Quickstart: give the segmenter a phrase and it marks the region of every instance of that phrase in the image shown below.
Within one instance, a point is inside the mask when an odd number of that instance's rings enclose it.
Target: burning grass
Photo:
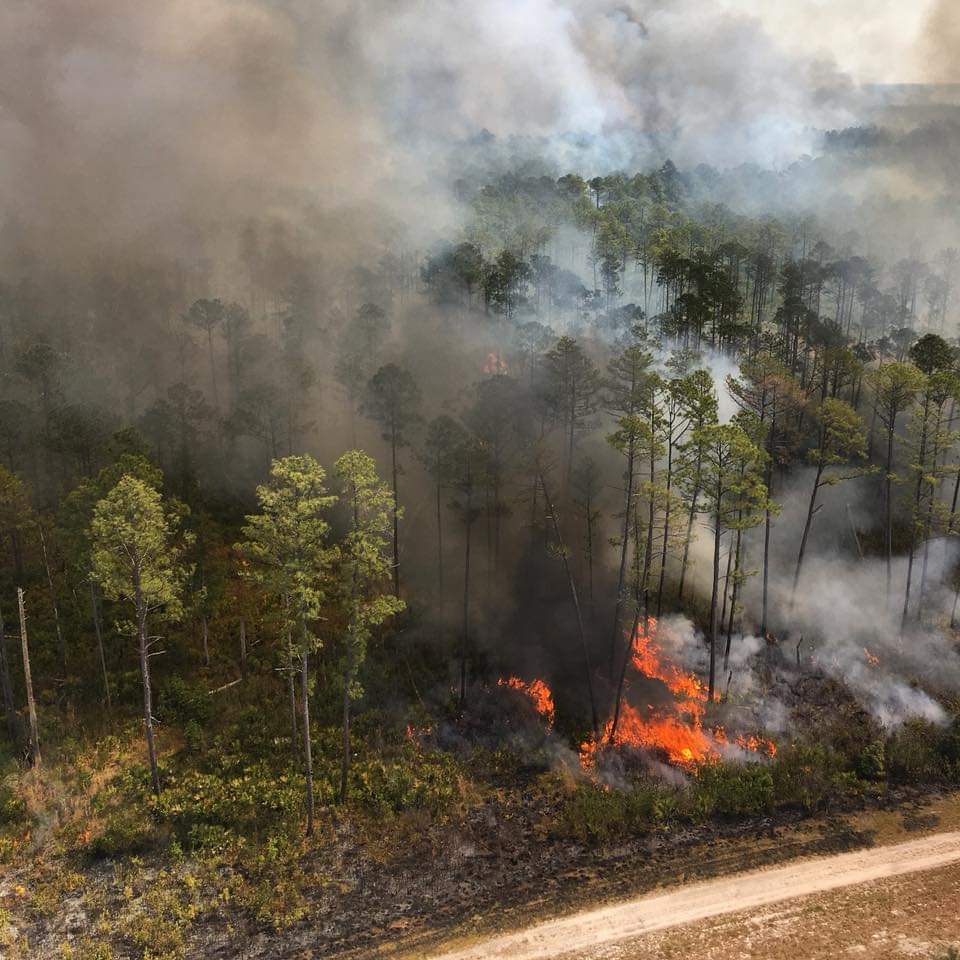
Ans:
[[[507,678],[500,678],[497,686],[506,687],[519,691],[529,700],[535,711],[541,718],[546,725],[548,729],[552,728],[555,716],[555,707],[552,692],[546,682],[540,679],[526,681],[514,676]]]

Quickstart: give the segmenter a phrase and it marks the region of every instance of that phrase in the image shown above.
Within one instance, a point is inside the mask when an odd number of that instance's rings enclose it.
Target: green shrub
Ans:
[[[408,751],[398,758],[360,757],[351,765],[350,780],[352,801],[380,813],[397,813],[414,809],[425,809],[436,815],[445,811],[459,794],[459,767],[450,755],[436,751],[418,752]],[[338,782],[335,775],[327,779],[331,789]]]
[[[654,784],[642,784],[631,790],[610,789],[598,784],[579,784],[564,805],[560,825],[563,832],[584,842],[606,842],[622,837],[649,832],[675,814],[676,802],[673,792],[666,787]]]
[[[881,781],[886,779],[885,744],[883,740],[875,740],[866,746],[857,759],[856,764],[856,773],[862,779],[872,781]]]
[[[189,683],[177,674],[165,679],[158,691],[158,704],[160,713],[167,722],[176,721],[182,723],[192,721],[202,727],[208,723],[213,715],[213,706],[211,698],[204,686]]]
[[[823,806],[836,797],[836,777],[845,771],[845,763],[842,757],[833,750],[819,745],[796,744],[783,748],[769,767],[773,782],[774,806],[779,807],[798,807],[810,811]]]
[[[693,809],[695,814],[702,817],[717,814],[728,816],[745,815],[754,815],[770,811],[775,803],[774,776],[765,764],[755,763],[740,764],[728,763],[711,763],[700,767],[697,778],[691,789],[694,797]]]
[[[945,754],[951,739],[950,732],[933,723],[918,719],[906,721],[890,738],[887,755],[890,778],[893,782],[927,783],[937,782],[950,777],[951,764]]]
[[[235,775],[190,770],[178,776],[168,777],[167,786],[161,795],[148,801],[154,815],[159,821],[170,825],[189,848],[217,848],[231,843],[234,835],[248,835],[264,831],[285,818],[299,817],[303,799],[303,784],[300,778],[277,774],[262,762],[245,767]]]
[[[86,849],[93,857],[116,858],[131,856],[147,852],[156,844],[157,838],[154,825],[145,810],[139,805],[121,806],[108,811],[102,831],[91,840]]]

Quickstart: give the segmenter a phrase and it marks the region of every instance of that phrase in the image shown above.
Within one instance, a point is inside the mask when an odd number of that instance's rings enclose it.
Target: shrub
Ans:
[[[86,849],[91,856],[106,858],[119,858],[145,853],[153,847],[157,840],[154,826],[145,810],[138,804],[125,805],[121,804],[107,813],[101,830],[90,842]]]
[[[601,785],[591,783],[578,785],[565,804],[561,817],[560,827],[563,832],[585,842],[607,842],[620,837],[649,832],[674,814],[676,809],[675,797],[668,788],[653,784],[640,784],[633,790],[609,789]]]
[[[694,798],[694,813],[699,816],[718,814],[727,816],[744,815],[754,815],[770,811],[775,805],[774,776],[765,764],[755,763],[742,764],[726,763],[712,763],[701,766],[692,789]]]
[[[459,793],[459,768],[452,756],[439,752],[415,752],[411,751],[396,759],[362,758],[352,763],[350,776],[351,794],[354,802],[379,813],[397,813],[412,809],[425,809],[436,815],[446,810]],[[336,780],[335,776],[328,781],[332,787]]]
[[[815,746],[797,744],[784,747],[770,765],[769,769],[773,780],[774,802],[777,807],[799,807],[808,811],[817,809],[836,797],[837,777],[846,770],[843,758],[833,750],[819,745]]]
[[[874,740],[864,748],[857,759],[856,766],[857,775],[865,780],[874,781],[881,781],[886,778],[885,745],[884,740]]]
[[[303,793],[301,778],[275,774],[264,761],[244,767],[234,775],[191,770],[177,777],[168,777],[168,786],[161,795],[148,801],[155,818],[173,827],[181,841],[192,849],[216,850],[233,844],[234,835],[256,834],[289,817],[299,817]]]
[[[944,755],[944,748],[949,749],[950,734],[937,725],[920,719],[906,721],[894,734],[890,740],[887,754],[890,779],[897,782],[926,783],[937,782],[949,777],[951,770],[950,760]]]
[[[168,722],[174,720],[183,723],[192,721],[202,727],[209,722],[213,714],[213,705],[210,697],[205,688],[197,684],[190,684],[177,674],[167,678],[160,687],[158,693],[159,711]]]

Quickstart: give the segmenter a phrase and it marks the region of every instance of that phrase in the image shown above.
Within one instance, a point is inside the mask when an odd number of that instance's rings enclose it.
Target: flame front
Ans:
[[[529,699],[536,712],[544,721],[548,727],[552,727],[555,714],[555,708],[552,693],[548,685],[542,679],[535,679],[529,682],[516,677],[512,676],[505,679],[501,677],[498,681],[498,686],[506,686],[521,692]]]
[[[613,717],[607,721],[599,737],[583,743],[580,751],[581,763],[588,768],[594,766],[599,748],[623,746],[649,750],[661,755],[673,764],[691,769],[704,762],[718,759],[720,748],[729,742],[722,728],[710,731],[703,727],[708,691],[698,677],[666,659],[655,637],[657,623],[655,618],[649,618],[646,624],[640,621],[634,634],[630,655],[630,666],[635,674],[662,682],[673,695],[673,701],[664,706],[646,705],[646,709],[634,707],[623,698],[615,731]],[[772,757],[777,750],[772,742],[755,737],[739,736],[735,741],[741,748],[753,752],[765,751]],[[625,680],[625,692],[630,683]]]

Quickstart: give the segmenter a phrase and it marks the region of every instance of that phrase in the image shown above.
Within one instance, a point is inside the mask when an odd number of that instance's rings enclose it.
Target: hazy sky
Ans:
[[[923,50],[923,34],[925,25],[938,4],[935,0],[720,0],[728,8],[757,16],[772,35],[787,48],[810,54],[826,53],[837,61],[838,66],[862,82],[906,82],[926,80]]]

